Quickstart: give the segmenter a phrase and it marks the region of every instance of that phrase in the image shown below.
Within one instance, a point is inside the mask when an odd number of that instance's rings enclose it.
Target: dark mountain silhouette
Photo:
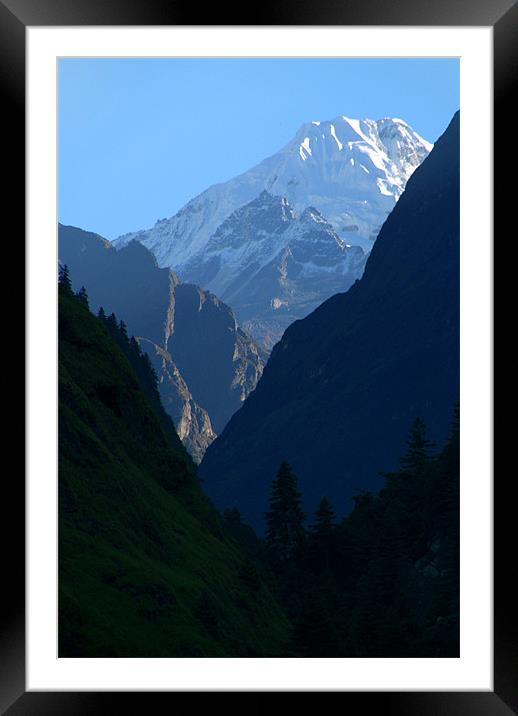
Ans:
[[[68,265],[75,290],[84,285],[87,290],[92,311],[96,311],[102,306],[107,314],[113,312],[126,323],[129,331],[149,354],[159,378],[159,390],[165,409],[173,419],[181,439],[198,462],[204,451],[256,384],[264,366],[265,354],[238,325],[231,309],[214,295],[191,284],[184,284],[168,269],[158,268],[155,258],[144,246],[135,241],[119,250],[100,236],[74,227],[59,225],[59,257],[62,264]]]
[[[155,386],[149,384],[152,371],[134,343],[120,330],[91,314],[87,307],[63,281],[59,288],[59,657],[236,657],[281,655],[287,636],[287,619],[267,586],[269,575],[258,563],[253,584],[242,575],[251,571],[250,558],[241,549],[201,490],[192,463],[160,405]]]
[[[385,222],[369,258],[364,275],[347,293],[333,296],[306,318],[291,325],[274,349],[257,387],[206,453],[200,472],[208,492],[219,506],[237,506],[254,526],[261,526],[267,503],[269,482],[282,460],[288,460],[298,476],[307,508],[313,511],[323,493],[331,499],[339,511],[349,511],[351,497],[358,489],[377,488],[382,484],[377,472],[395,467],[404,446],[408,426],[417,415],[425,421],[432,439],[443,443],[448,431],[452,408],[459,393],[459,116],[458,112],[427,158],[409,180],[405,192]]]

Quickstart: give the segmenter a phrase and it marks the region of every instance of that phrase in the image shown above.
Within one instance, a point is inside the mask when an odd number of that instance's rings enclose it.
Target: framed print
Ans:
[[[516,621],[507,577],[512,523],[507,483],[493,484],[492,310],[493,212],[513,206],[502,168],[504,125],[516,66],[516,4],[482,8],[470,3],[434,8],[402,3],[385,8],[278,7],[238,25],[207,14],[200,26],[184,8],[159,2],[125,7],[4,1],[0,8],[8,144],[12,147],[8,205],[26,216],[27,376],[26,493],[20,480],[8,483],[16,526],[8,532],[11,605],[4,611],[2,706],[9,713],[78,713],[117,708],[121,698],[162,700],[166,707],[178,692],[340,692],[348,708],[368,704],[392,713],[518,713]],[[493,191],[493,137],[497,184]]]

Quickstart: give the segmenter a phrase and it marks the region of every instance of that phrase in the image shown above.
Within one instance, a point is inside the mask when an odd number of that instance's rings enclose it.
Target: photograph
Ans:
[[[60,657],[459,657],[459,172],[460,115],[459,58],[76,58],[57,60],[59,357],[58,500],[58,653]]]
[[[182,693],[337,692],[345,711],[373,710],[391,716],[511,716],[518,713],[518,645],[512,576],[514,525],[513,481],[495,476],[494,387],[494,240],[514,208],[512,110],[517,63],[518,1],[390,4],[284,3],[236,14],[218,6],[204,12],[170,1],[0,0],[0,80],[5,122],[5,242],[22,256],[5,264],[25,270],[25,293],[8,314],[24,333],[25,390],[13,404],[25,411],[24,475],[6,476],[4,535],[6,588],[0,628],[0,713],[9,716],[78,716],[138,709],[158,714],[176,708]]]

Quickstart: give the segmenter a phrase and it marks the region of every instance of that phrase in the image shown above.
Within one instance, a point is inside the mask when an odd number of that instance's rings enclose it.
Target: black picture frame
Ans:
[[[495,227],[506,224],[513,205],[513,183],[506,181],[504,169],[509,151],[506,133],[511,116],[513,79],[518,75],[518,2],[514,0],[394,0],[383,2],[379,0],[319,0],[318,4],[302,0],[280,0],[276,3],[263,2],[245,12],[216,4],[203,9],[203,25],[354,25],[492,26],[494,33],[494,115],[495,189],[494,193]],[[23,0],[0,0],[0,78],[3,99],[4,147],[10,151],[8,184],[2,193],[13,226],[4,239],[21,247],[25,201],[25,31],[27,26],[106,25],[199,25],[200,11],[194,4],[173,0]],[[87,714],[119,711],[123,708],[121,700],[129,697],[133,708],[156,712],[177,702],[178,693],[62,692],[25,692],[25,527],[24,482],[18,460],[16,469],[4,470],[3,573],[5,577],[0,642],[0,711],[15,716],[19,714]],[[518,711],[518,626],[515,590],[512,585],[513,559],[509,546],[513,544],[515,502],[510,498],[513,480],[511,474],[501,478],[495,487],[494,522],[494,692],[341,692],[342,708],[352,713],[371,707],[384,714],[425,716],[432,714],[447,716],[451,714],[504,716]],[[20,329],[23,300],[16,296],[16,324]],[[16,403],[23,405],[23,389],[18,389]]]

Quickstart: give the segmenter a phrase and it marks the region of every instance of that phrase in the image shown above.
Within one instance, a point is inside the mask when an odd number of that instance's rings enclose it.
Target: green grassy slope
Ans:
[[[101,657],[274,656],[281,653],[287,632],[286,618],[263,580],[247,580],[247,559],[225,531],[219,516],[201,492],[192,466],[179,440],[167,435],[125,356],[101,323],[86,307],[60,287],[59,335],[59,655]]]

